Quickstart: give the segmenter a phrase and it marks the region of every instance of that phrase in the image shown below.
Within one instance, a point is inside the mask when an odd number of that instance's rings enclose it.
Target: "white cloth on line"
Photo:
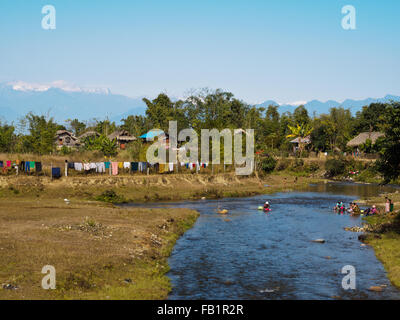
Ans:
[[[79,163],[75,162],[74,165],[74,169],[78,171],[82,171],[83,167],[82,163]]]
[[[105,171],[105,163],[103,162],[100,162],[96,163],[96,172],[100,173],[104,173]]]

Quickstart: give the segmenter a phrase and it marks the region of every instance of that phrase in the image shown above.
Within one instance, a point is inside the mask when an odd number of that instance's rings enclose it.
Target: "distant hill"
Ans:
[[[15,121],[20,117],[31,111],[37,114],[48,114],[56,120],[61,122],[69,118],[77,118],[83,120],[87,120],[95,118],[103,119],[107,117],[110,119],[116,119],[120,120],[120,115],[125,114],[143,114],[146,108],[145,103],[139,98],[136,99],[117,94],[113,94],[108,91],[69,91],[58,88],[49,88],[46,90],[25,90],[15,89],[12,85],[6,84],[0,84],[0,119],[8,121]]]
[[[37,114],[48,114],[60,123],[69,118],[77,118],[81,120],[89,120],[94,118],[101,119],[107,118],[118,123],[121,119],[131,115],[136,115],[145,114],[146,106],[141,98],[134,98],[112,93],[108,90],[100,89],[84,89],[77,87],[69,86],[62,82],[58,82],[48,85],[37,85],[20,82],[12,84],[8,83],[0,84],[0,120],[11,122],[15,121],[22,116],[31,111]],[[377,99],[369,98],[362,100],[346,100],[341,103],[333,100],[322,102],[315,99],[304,104],[310,115],[317,114],[328,113],[330,108],[342,106],[346,108],[350,108],[353,114],[360,110],[364,106],[374,102],[388,102],[391,100],[400,101],[400,96],[387,95],[383,98]],[[269,100],[257,105],[265,107],[269,105],[278,105],[280,114],[288,111],[293,112],[298,105],[286,104],[280,105],[273,100]],[[172,101],[177,99],[171,97]]]
[[[313,100],[303,104],[309,113],[311,117],[315,111],[316,115],[329,113],[329,110],[333,107],[343,107],[347,109],[350,109],[354,116],[356,112],[361,110],[363,106],[370,105],[368,104],[379,102],[384,103],[392,101],[400,101],[400,96],[387,95],[383,98],[379,98],[375,99],[373,98],[369,98],[362,100],[357,100],[347,99],[341,103],[333,100],[322,102],[318,100]],[[267,107],[270,105],[276,105],[280,107],[278,109],[281,114],[285,112],[293,112],[298,105],[284,104],[279,104],[272,100],[268,100],[256,106]]]

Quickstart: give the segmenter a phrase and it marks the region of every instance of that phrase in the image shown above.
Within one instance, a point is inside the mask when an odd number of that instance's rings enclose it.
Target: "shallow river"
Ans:
[[[329,299],[335,296],[347,299],[400,299],[400,291],[391,286],[381,263],[376,259],[373,249],[360,243],[357,238],[358,233],[347,232],[342,228],[361,225],[361,219],[335,213],[331,210],[338,200],[348,203],[356,199],[378,194],[384,191],[393,191],[390,187],[385,189],[371,185],[360,185],[337,183],[311,185],[302,192],[279,193],[254,197],[217,200],[187,201],[175,203],[157,204],[163,207],[186,207],[198,210],[201,214],[194,227],[186,233],[177,243],[169,260],[171,270],[168,275],[171,279],[174,288],[169,299]],[[353,265],[356,270],[356,290],[343,290],[341,285],[344,275],[340,272],[345,265]],[[272,210],[268,215],[256,209],[266,201],[270,201]],[[382,293],[369,292],[368,287],[376,285],[388,285]],[[230,210],[228,216],[222,216],[216,213],[217,206]],[[311,242],[319,238],[325,239],[326,243],[322,244]],[[151,204],[146,206],[155,207]]]

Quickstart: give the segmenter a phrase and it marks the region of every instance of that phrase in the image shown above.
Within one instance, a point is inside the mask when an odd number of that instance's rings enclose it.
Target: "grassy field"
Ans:
[[[0,281],[2,285],[0,291],[0,299],[165,299],[171,288],[169,280],[165,275],[168,270],[167,258],[170,254],[175,241],[194,223],[199,213],[186,209],[122,209],[96,203],[71,201],[70,205],[56,200],[8,200],[0,201]],[[41,281],[44,276],[41,271],[44,265],[53,265],[56,269],[56,290],[44,290],[41,286]]]

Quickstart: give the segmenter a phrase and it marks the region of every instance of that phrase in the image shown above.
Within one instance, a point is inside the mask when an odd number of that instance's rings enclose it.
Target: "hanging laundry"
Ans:
[[[83,166],[82,163],[79,163],[75,162],[74,165],[74,169],[77,171],[81,171],[83,170]]]
[[[110,168],[110,162],[105,162],[104,165],[105,163],[105,168],[108,169]]]
[[[75,163],[73,162],[68,162],[68,169],[74,169],[75,167]]]
[[[30,161],[30,169],[35,169],[35,162],[34,161]]]
[[[96,172],[100,173],[104,173],[106,168],[105,167],[105,163],[103,162],[99,162],[97,163],[96,164]]]
[[[119,169],[123,169],[123,162],[118,162],[118,167]]]
[[[159,173],[165,173],[167,171],[167,167],[166,164],[159,164]]]
[[[172,172],[174,171],[174,164],[173,163],[169,163],[169,171]]]
[[[61,176],[61,169],[59,167],[56,167],[52,168],[52,177],[55,178],[60,178]]]
[[[41,172],[42,170],[42,163],[40,162],[35,162],[36,173],[37,172]]]
[[[11,161],[7,161],[6,164],[7,167],[11,167]]]
[[[123,168],[126,169],[130,169],[131,163],[129,162],[124,162],[123,164]]]
[[[139,163],[137,162],[131,162],[131,171],[133,172],[138,171],[139,167]]]
[[[141,172],[143,172],[147,170],[148,164],[147,162],[139,162],[138,165],[138,170]]]
[[[89,168],[91,169],[95,169],[96,171],[97,167],[96,163],[89,163]]]
[[[25,163],[25,172],[30,172],[30,163],[31,162],[27,161]]]
[[[3,168],[4,166],[4,165],[3,161],[0,161],[0,168]]]
[[[85,171],[88,171],[92,168],[90,168],[90,164],[89,163],[85,163],[84,162],[83,167]]]
[[[118,175],[118,169],[119,163],[117,162],[113,162],[111,163],[112,169],[112,175]]]

